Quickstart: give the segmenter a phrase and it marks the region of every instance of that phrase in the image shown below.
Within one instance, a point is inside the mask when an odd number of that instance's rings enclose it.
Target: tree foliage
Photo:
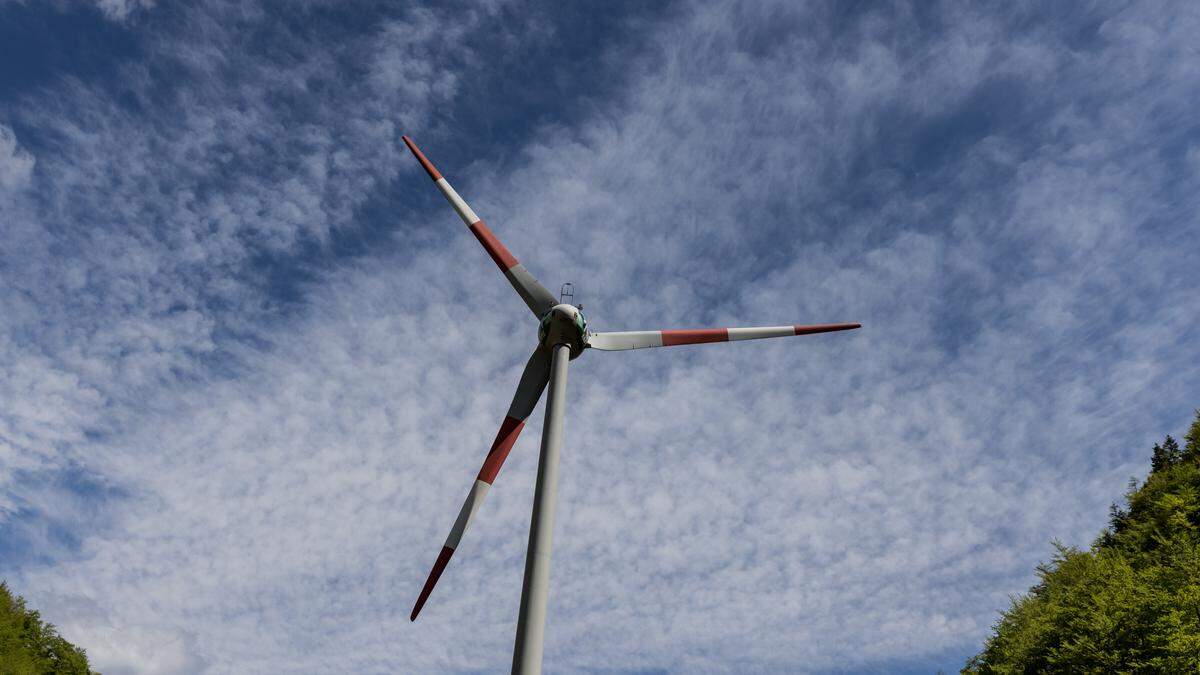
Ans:
[[[1200,673],[1200,414],[1198,410],[1182,451],[1170,436],[1152,452],[1152,471],[1142,486],[1132,481],[1123,506],[1112,505],[1109,526],[1087,552],[1058,544],[1051,561],[1038,567],[1039,583],[1005,610],[981,652],[968,662],[962,673]]]
[[[99,675],[90,670],[84,650],[76,647],[60,636],[53,625],[42,621],[39,611],[27,609],[23,598],[12,594],[6,583],[0,581],[0,675]]]

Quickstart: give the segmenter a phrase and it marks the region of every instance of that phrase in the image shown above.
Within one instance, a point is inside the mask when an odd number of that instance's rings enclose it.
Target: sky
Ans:
[[[106,674],[503,672],[511,658],[542,417],[540,405],[418,621],[407,616],[499,424],[536,337],[537,323],[402,146],[409,133],[502,240],[549,289],[571,281],[595,331],[861,321],[862,330],[800,338],[585,355],[571,363],[545,654],[547,673],[915,673],[958,670],[1058,541],[1086,548],[1164,433],[1182,433],[1200,402],[1200,221],[1200,7],[1194,3],[757,2],[399,3],[0,0],[0,574]]]

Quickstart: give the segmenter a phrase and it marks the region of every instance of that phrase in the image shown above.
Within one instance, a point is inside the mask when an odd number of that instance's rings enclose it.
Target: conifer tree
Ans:
[[[1167,466],[1173,466],[1181,460],[1182,452],[1177,442],[1172,436],[1167,435],[1163,443],[1163,449],[1167,462]]]
[[[1200,409],[1196,409],[1196,417],[1185,436],[1185,445],[1181,456],[1181,460],[1194,462],[1200,464]]]
[[[1169,467],[1171,463],[1166,451],[1161,444],[1156,443],[1153,447],[1151,463],[1151,473],[1157,473],[1164,470]]]

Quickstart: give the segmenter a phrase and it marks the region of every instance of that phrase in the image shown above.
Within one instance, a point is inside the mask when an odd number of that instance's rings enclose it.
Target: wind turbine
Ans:
[[[861,328],[859,323],[611,332],[590,332],[581,309],[557,299],[515,258],[453,188],[408,136],[402,136],[404,142],[540,323],[538,333],[539,342],[524,369],[511,404],[479,472],[411,612],[410,621],[416,619],[496,477],[524,425],[548,384],[550,389],[545,415],[513,661],[513,673],[541,673],[553,522],[567,378],[568,363],[588,349],[611,351],[803,335]]]

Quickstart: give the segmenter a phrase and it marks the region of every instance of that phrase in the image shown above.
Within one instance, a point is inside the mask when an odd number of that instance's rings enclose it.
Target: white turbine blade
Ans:
[[[409,137],[402,135],[402,139],[445,197],[534,314],[539,318],[558,303],[556,298],[514,257],[433,165]]]
[[[538,347],[528,361],[507,414],[438,557],[431,570],[411,613],[410,620],[415,620],[458,545],[464,532],[480,506],[522,429],[525,421],[538,402],[548,381],[550,372],[550,353],[544,348]]]
[[[658,347],[783,337],[856,329],[862,326],[858,323],[842,323],[838,324],[798,325],[767,327],[718,328],[710,329],[637,331],[590,333],[587,338],[588,347],[603,351],[616,351]]]

